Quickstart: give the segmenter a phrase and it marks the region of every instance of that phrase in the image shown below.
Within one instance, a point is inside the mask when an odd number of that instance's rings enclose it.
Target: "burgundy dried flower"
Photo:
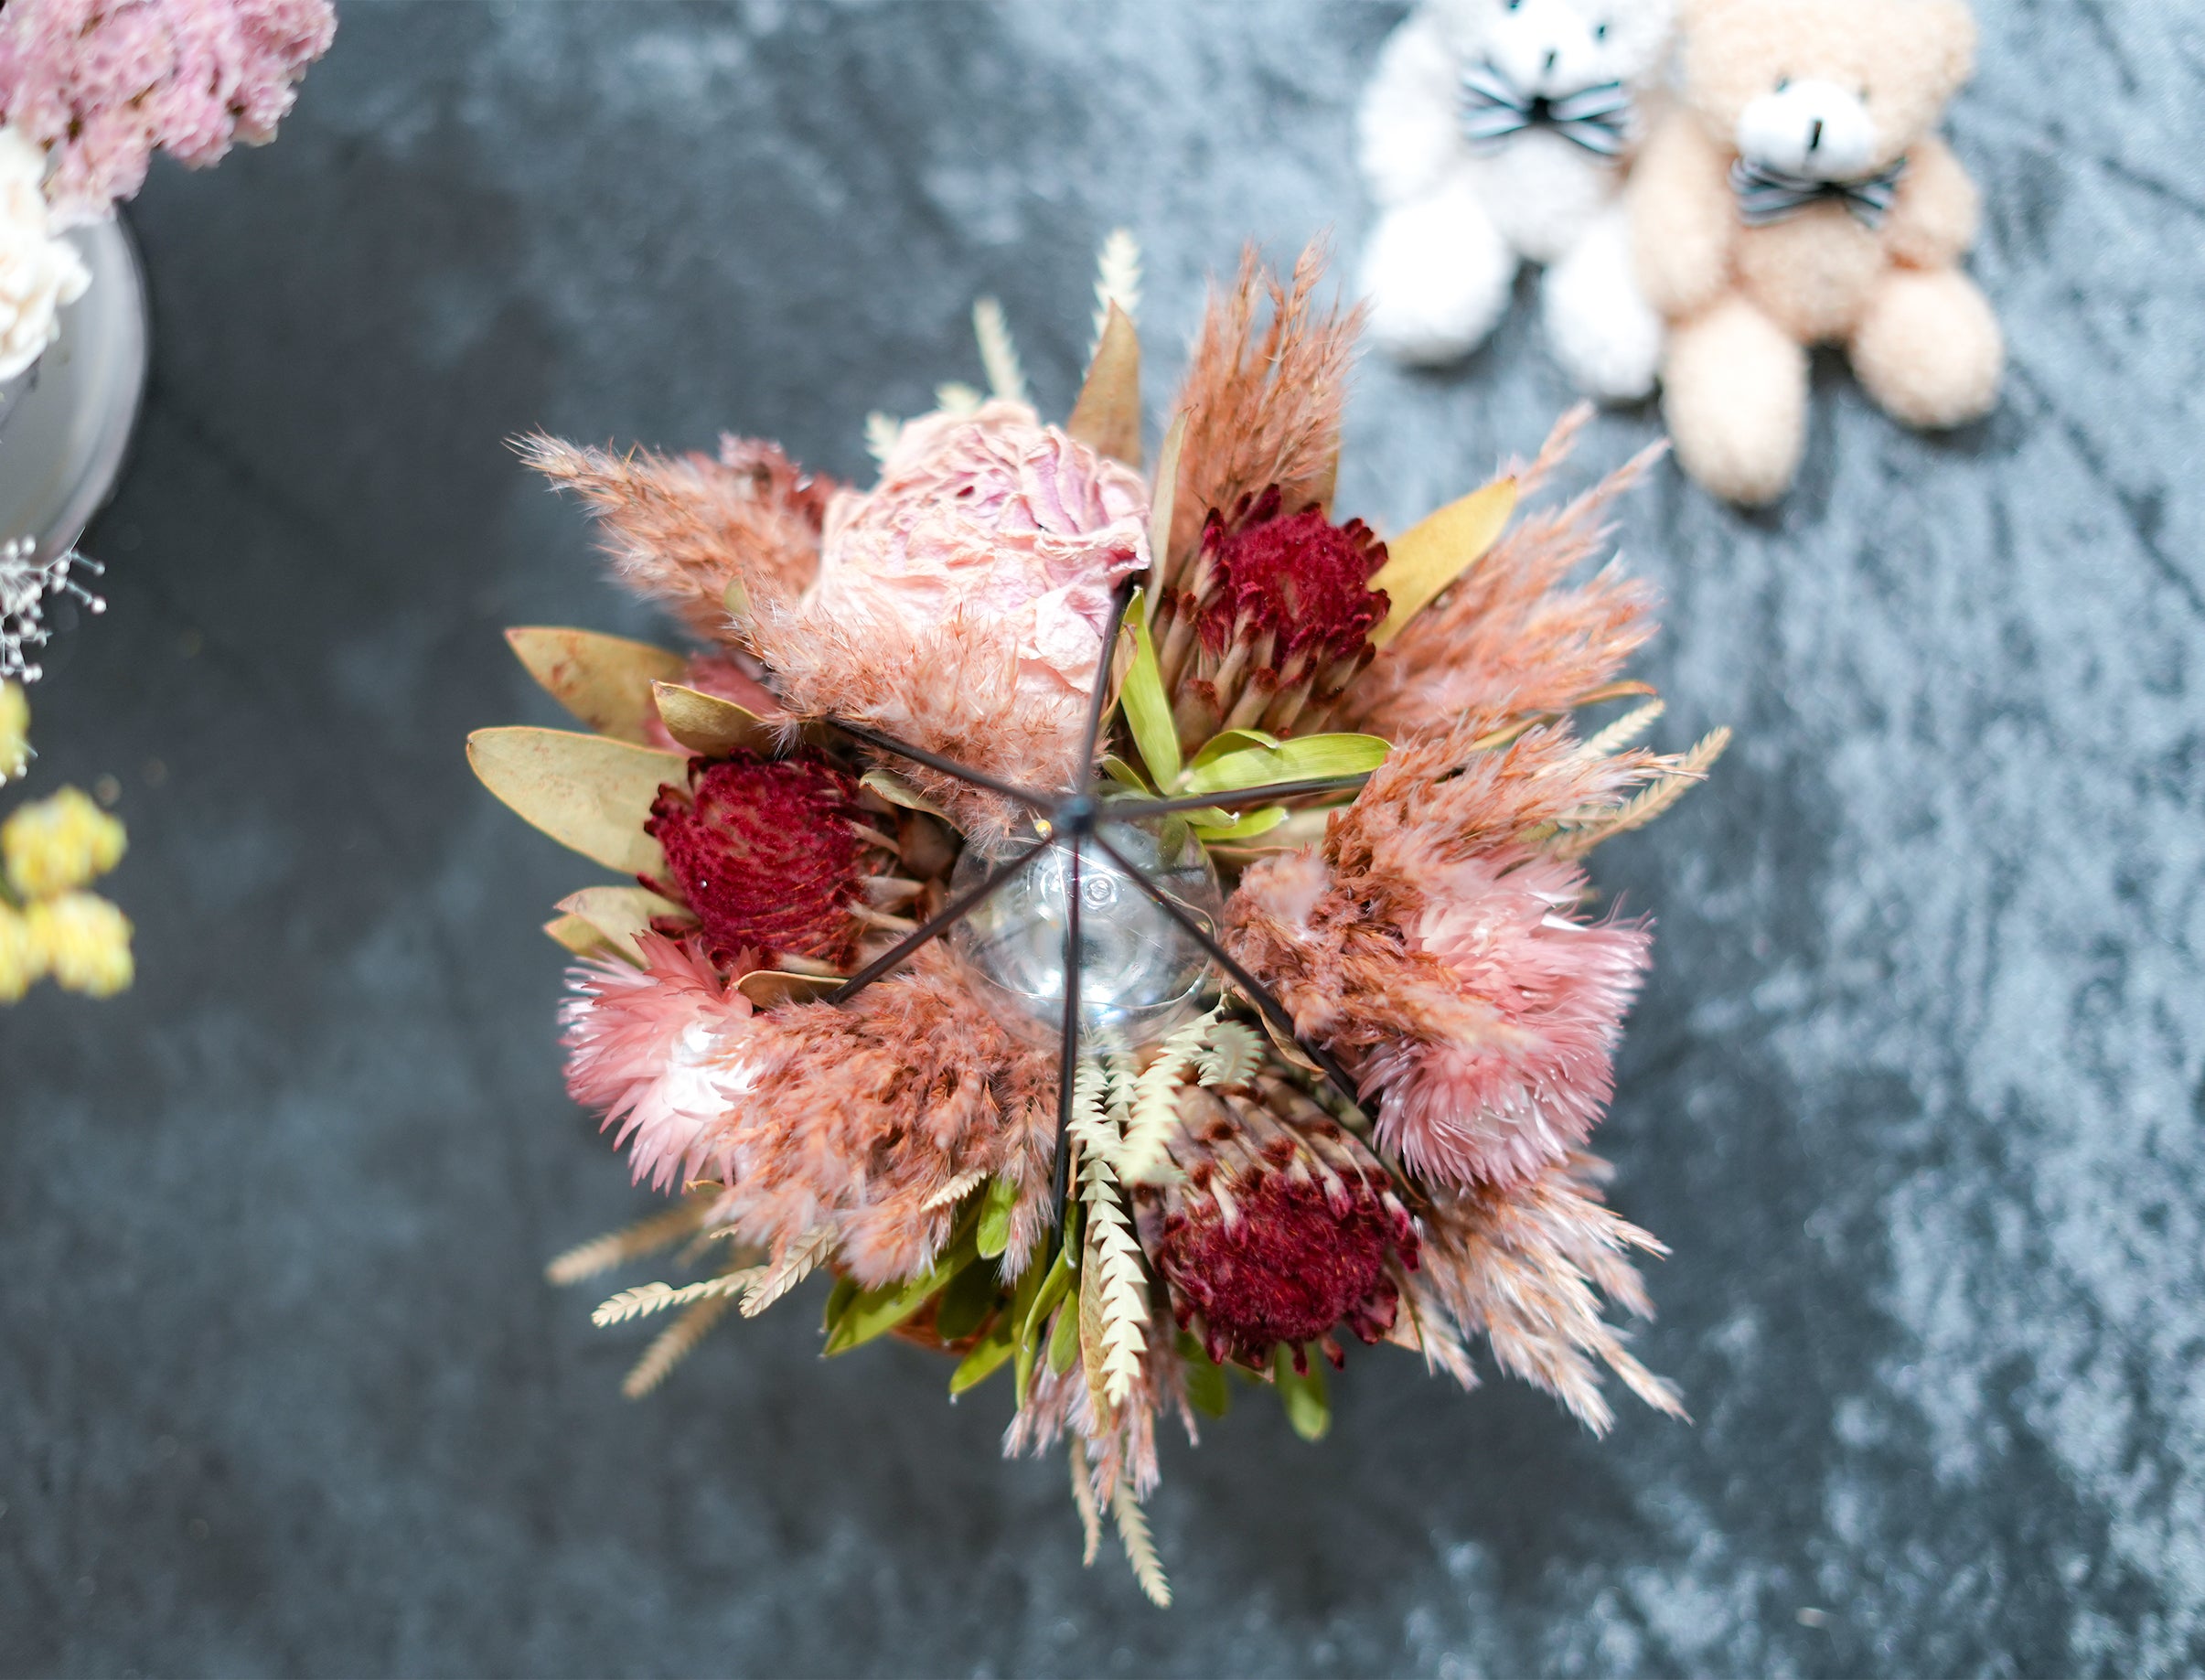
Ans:
[[[862,819],[854,779],[817,753],[807,752],[774,762],[744,753],[722,761],[691,760],[687,790],[663,785],[645,828],[663,847],[677,897],[697,916],[714,958],[728,962],[751,954],[799,956],[839,964],[849,960],[859,927],[849,908],[862,889]],[[644,883],[663,892],[666,883]]]
[[[1386,549],[1360,519],[1335,526],[1315,504],[1287,514],[1279,486],[1242,498],[1229,519],[1215,511],[1208,516],[1184,589],[1164,592],[1157,620],[1160,663],[1185,747],[1192,750],[1222,728],[1261,726],[1274,733],[1318,726],[1344,687],[1375,656],[1368,634],[1386,616],[1388,595],[1368,584],[1387,560]]]
[[[1391,1329],[1398,1300],[1388,1252],[1412,1270],[1417,1264],[1418,1235],[1378,1161],[1301,1093],[1277,1077],[1264,1077],[1252,1095],[1190,1087],[1183,1094],[1180,1132],[1169,1148],[1181,1177],[1161,1188],[1140,1191],[1144,1237],[1172,1290],[1174,1313],[1183,1328],[1199,1317],[1206,1350],[1214,1360],[1265,1366],[1279,1343],[1290,1345],[1297,1370],[1307,1370],[1306,1344],[1316,1342],[1336,1366],[1344,1356],[1333,1332],[1343,1324],[1366,1343],[1377,1342]]]

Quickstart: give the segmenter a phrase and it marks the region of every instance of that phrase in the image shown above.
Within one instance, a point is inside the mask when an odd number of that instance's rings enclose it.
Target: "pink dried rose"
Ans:
[[[873,491],[839,494],[828,511],[820,572],[808,610],[865,623],[887,639],[901,633],[915,643],[955,616],[986,628],[1014,650],[1021,690],[1073,702],[1092,692],[1114,586],[1147,564],[1147,488],[1138,474],[1040,422],[1025,404],[997,400],[969,415],[937,413],[905,425]]]
[[[213,164],[235,143],[263,144],[292,106],[296,80],[334,38],[335,15],[327,0],[10,0],[0,11],[0,117],[52,158],[47,193],[63,224],[96,220],[142,186],[152,152],[162,148],[193,167]]]

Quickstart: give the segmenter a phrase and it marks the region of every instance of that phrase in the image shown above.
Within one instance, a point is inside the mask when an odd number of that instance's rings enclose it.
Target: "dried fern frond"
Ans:
[[[1091,1568],[1098,1552],[1101,1535],[1100,1515],[1091,1482],[1091,1471],[1084,1448],[1078,1437],[1075,1434],[1067,1437],[1068,1455],[1073,1497],[1081,1520],[1084,1538],[1083,1564]]]
[[[991,296],[983,296],[975,302],[973,318],[976,339],[991,395],[999,399],[1024,403],[1030,401],[1024,371],[1001,304]]]
[[[974,1169],[958,1174],[926,1197],[920,1205],[923,1212],[937,1208],[956,1204],[988,1181],[990,1175],[985,1169]]]
[[[1710,732],[1650,784],[1621,806],[1579,825],[1572,823],[1553,844],[1554,854],[1564,859],[1579,859],[1607,840],[1644,826],[1665,812],[1701,781],[1729,744],[1732,732],[1725,725]]]
[[[1111,1497],[1112,1513],[1130,1566],[1144,1594],[1159,1608],[1170,1608],[1171,1590],[1152,1540],[1147,1521],[1129,1483],[1121,1480],[1113,1488]]]
[[[1244,1022],[1220,1020],[1212,1026],[1195,1065],[1199,1083],[1205,1086],[1229,1086],[1243,1084],[1252,1077],[1267,1058],[1266,1041]]]
[[[972,414],[978,411],[985,399],[981,391],[964,381],[947,381],[936,386],[937,405],[946,413],[961,416]]]
[[[831,1226],[819,1226],[790,1244],[777,1261],[764,1268],[755,1283],[746,1289],[740,1307],[743,1318],[757,1317],[801,1282],[833,1250],[837,1235]]]
[[[1095,289],[1097,306],[1093,320],[1093,338],[1087,354],[1090,362],[1101,338],[1112,304],[1117,305],[1131,322],[1138,322],[1141,294],[1141,254],[1138,239],[1129,230],[1120,227],[1110,231],[1100,249]]]
[[[1604,757],[1632,744],[1665,712],[1665,703],[1657,699],[1635,708],[1588,738],[1578,750],[1579,756],[1589,758]]]
[[[1122,1140],[1115,1164],[1120,1176],[1128,1182],[1142,1182],[1166,1158],[1166,1146],[1176,1121],[1176,1093],[1194,1068],[1220,1019],[1215,1009],[1166,1037],[1151,1062],[1133,1081]]]
[[[637,1400],[651,1393],[700,1343],[733,1303],[732,1296],[722,1293],[693,1302],[675,1322],[656,1337],[623,1381],[621,1390],[625,1397]]]
[[[576,1246],[553,1258],[546,1268],[546,1279],[554,1285],[564,1286],[604,1273],[633,1260],[669,1248],[697,1230],[709,1212],[711,1198],[700,1196],[670,1207],[629,1225]]]
[[[720,1295],[736,1295],[747,1288],[767,1269],[763,1267],[750,1267],[679,1288],[658,1281],[621,1291],[600,1305],[592,1315],[592,1322],[600,1328]]]

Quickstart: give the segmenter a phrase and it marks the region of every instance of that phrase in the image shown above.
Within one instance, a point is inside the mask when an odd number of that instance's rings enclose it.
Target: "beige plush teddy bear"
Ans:
[[[1932,130],[1971,70],[1975,28],[1962,0],[1688,0],[1684,8],[1683,102],[1651,136],[1630,184],[1632,250],[1643,294],[1672,324],[1664,362],[1664,411],[1681,465],[1714,494],[1746,504],[1771,502],[1792,484],[1804,442],[1810,345],[1841,344],[1869,394],[1890,414],[1915,426],[1950,427],[1981,416],[1993,405],[2004,354],[1998,326],[1981,292],[1957,267],[1976,230],[1979,196],[1960,163]]]

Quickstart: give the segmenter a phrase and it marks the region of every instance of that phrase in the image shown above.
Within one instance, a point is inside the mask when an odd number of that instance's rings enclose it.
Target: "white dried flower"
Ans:
[[[13,127],[0,128],[0,380],[13,379],[29,369],[59,335],[58,309],[83,295],[91,275],[74,246],[54,231],[42,186],[46,165],[45,154]]]
[[[71,575],[73,570],[86,570],[97,574],[104,570],[99,563],[70,550],[44,562],[35,559],[36,544],[29,537],[18,537],[0,543],[0,679],[18,679],[26,684],[38,680],[43,668],[31,662],[29,654],[50,637],[44,622],[44,605],[48,596],[72,594],[92,614],[103,613],[107,604]]]

